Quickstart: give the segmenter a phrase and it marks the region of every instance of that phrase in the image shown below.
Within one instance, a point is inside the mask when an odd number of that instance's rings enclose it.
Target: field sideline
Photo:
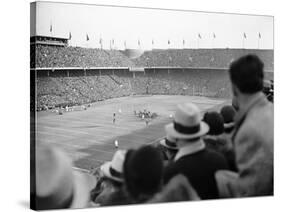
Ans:
[[[201,111],[205,111],[214,107],[218,107],[228,100],[220,99],[211,99],[206,97],[186,96],[180,96],[154,95],[152,96],[136,96],[116,98],[94,103],[86,110],[67,112],[62,115],[49,112],[37,112],[36,129],[36,140],[51,143],[61,148],[73,159],[75,167],[88,170],[96,167],[105,161],[111,160],[113,155],[116,150],[114,146],[114,141],[119,140],[119,148],[123,149],[134,148],[144,144],[152,143],[165,135],[164,125],[172,120],[169,116],[174,113],[177,103],[192,102],[199,106]],[[134,110],[138,111],[146,109],[152,112],[156,112],[159,116],[153,120],[146,126],[145,122],[134,115]],[[116,112],[116,121],[113,125],[113,113]]]

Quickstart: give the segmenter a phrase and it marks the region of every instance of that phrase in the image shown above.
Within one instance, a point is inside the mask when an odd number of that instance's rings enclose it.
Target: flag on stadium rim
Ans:
[[[170,40],[168,38],[168,44],[170,44]]]
[[[152,38],[152,45],[154,45],[154,40]]]
[[[245,31],[243,35],[246,40],[247,37]]]
[[[183,38],[183,46],[185,44],[185,40]]]
[[[138,44],[140,47],[140,40],[138,38]]]
[[[87,33],[86,36],[86,40],[89,41],[89,37]]]
[[[202,38],[200,33],[198,33],[198,37],[201,39]]]
[[[261,33],[259,31],[259,35],[258,33],[259,38],[261,38]]]
[[[216,38],[216,34],[214,32],[213,34],[213,38]]]
[[[53,28],[52,27],[52,22],[50,25],[50,31],[51,33]]]
[[[71,40],[72,36],[71,32],[69,32],[69,40]]]

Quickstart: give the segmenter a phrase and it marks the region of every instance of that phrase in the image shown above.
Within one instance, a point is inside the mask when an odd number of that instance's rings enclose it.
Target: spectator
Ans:
[[[125,155],[126,151],[124,150],[118,150],[114,155],[112,161],[108,162],[104,164],[100,167],[101,175],[102,176],[99,180],[95,189],[93,189],[91,193],[92,201],[93,201],[98,204],[103,206],[110,205],[119,205],[126,204],[127,202],[127,198],[123,188],[123,184],[124,180],[123,175],[123,166],[125,158]]]
[[[176,139],[172,137],[167,135],[164,139],[160,140],[158,148],[159,148],[163,156],[163,159],[166,161],[172,161],[175,156],[178,150],[177,146],[176,145]]]
[[[225,133],[229,133],[233,130],[234,126],[234,117],[236,112],[233,106],[229,105],[227,105],[223,107],[222,108],[220,111],[221,116],[222,115],[224,122],[224,131]]]
[[[204,121],[209,125],[210,129],[208,133],[204,138],[204,141],[207,147],[208,148],[220,153],[224,156],[228,163],[229,169],[235,171],[237,170],[235,163],[235,158],[232,144],[230,138],[225,135],[224,130],[225,130],[224,125],[224,121],[223,116],[219,113],[214,111],[212,112],[207,112],[204,114],[203,121]]]
[[[224,127],[223,118],[218,112],[214,111],[211,112],[207,112],[204,114],[203,121],[208,124],[209,128],[209,132],[204,137],[204,139],[203,139],[207,147],[208,148],[214,150],[218,152],[222,152],[225,147],[226,143],[227,142],[219,137],[224,131]]]
[[[84,208],[90,206],[90,190],[94,188],[96,184],[96,179],[92,176],[86,173],[81,173],[81,172],[72,170],[72,166],[71,161],[65,154],[58,149],[44,143],[38,143],[36,149],[36,179],[35,202],[35,206],[36,210],[62,209],[69,208]]]
[[[174,123],[168,124],[166,127],[167,134],[170,135],[176,139],[179,150],[176,155],[174,161],[165,168],[164,175],[164,182],[166,183],[173,177],[179,174],[182,174],[189,179],[190,183],[198,193],[199,196],[203,199],[211,199],[218,198],[218,192],[216,182],[214,176],[215,172],[218,170],[228,169],[227,163],[224,157],[220,154],[210,150],[206,149],[202,138],[209,130],[208,124],[200,120],[200,112],[196,105],[187,103],[179,105],[175,113],[174,119]]]
[[[127,191],[132,203],[142,203],[147,201],[152,198],[155,194],[159,192],[162,187],[163,165],[162,157],[155,147],[149,146],[143,146],[136,150],[129,150],[126,156],[124,166],[124,174],[125,184]]]
[[[238,197],[245,196],[256,196],[273,195],[273,130],[274,126],[273,121],[273,104],[268,101],[262,92],[263,88],[263,82],[264,74],[262,61],[256,55],[246,55],[235,61],[231,64],[229,72],[232,85],[233,93],[239,104],[239,110],[235,120],[235,128],[233,134],[234,147],[238,172],[236,175],[231,173],[223,172],[218,172],[216,175],[219,185],[221,191],[223,191],[222,195],[227,197],[232,196]]]
[[[163,188],[161,192],[157,193],[152,199],[147,202],[151,203],[168,202],[185,201],[189,201],[200,200],[200,198],[197,193],[191,185],[187,178],[183,175],[180,174],[172,178],[167,185]]]
[[[234,119],[236,112],[232,105],[226,105],[221,109],[220,113],[222,116],[224,120],[224,132],[220,137],[220,139],[224,140],[226,142],[224,154],[229,164],[230,170],[235,171],[237,171],[237,168],[235,160],[235,155],[233,147],[233,143],[231,139],[232,134],[234,127]]]
[[[203,121],[208,124],[209,128],[208,135],[219,135],[223,133],[224,129],[224,122],[223,118],[221,114],[215,111],[209,111],[205,113],[203,117]]]

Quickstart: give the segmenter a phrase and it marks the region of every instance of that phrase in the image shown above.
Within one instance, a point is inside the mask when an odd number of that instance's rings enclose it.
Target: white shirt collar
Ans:
[[[189,155],[204,149],[205,148],[205,144],[201,138],[200,140],[193,142],[188,143],[188,141],[185,146],[181,147],[178,151],[174,159],[174,161],[175,161],[182,157],[186,155]]]

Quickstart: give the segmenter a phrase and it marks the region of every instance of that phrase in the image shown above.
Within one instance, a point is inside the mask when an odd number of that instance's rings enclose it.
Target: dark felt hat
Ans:
[[[151,146],[143,146],[138,149],[132,149],[127,152],[125,160],[123,169],[124,173],[125,184],[129,194],[135,199],[137,199],[141,196],[148,196],[152,195],[159,190],[162,182],[163,168],[163,163],[161,155],[155,147]]]
[[[224,131],[224,123],[223,118],[221,114],[215,111],[210,111],[212,112],[207,112],[204,114],[203,121],[207,123],[209,126],[209,130],[208,134],[211,135],[218,135],[223,133]]]
[[[221,109],[220,114],[222,115],[224,122],[224,128],[229,128],[233,127],[234,123],[234,117],[236,112],[235,111],[234,107],[230,105],[227,105],[225,106]]]

